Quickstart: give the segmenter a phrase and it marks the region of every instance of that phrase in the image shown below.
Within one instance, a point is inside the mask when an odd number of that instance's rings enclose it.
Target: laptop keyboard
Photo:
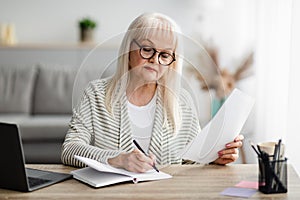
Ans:
[[[28,177],[29,185],[31,187],[32,187],[46,183],[50,181],[51,180],[44,179],[33,177]]]

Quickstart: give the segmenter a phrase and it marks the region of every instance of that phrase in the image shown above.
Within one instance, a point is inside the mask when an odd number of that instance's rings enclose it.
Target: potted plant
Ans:
[[[94,30],[97,26],[97,23],[95,21],[88,17],[86,17],[79,20],[80,36],[80,41],[83,42],[93,42],[94,38]]]

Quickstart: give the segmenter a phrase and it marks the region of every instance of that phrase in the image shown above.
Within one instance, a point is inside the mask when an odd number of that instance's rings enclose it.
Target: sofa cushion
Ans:
[[[72,114],[72,103],[74,100],[76,106],[76,100],[82,96],[83,89],[87,86],[88,82],[93,80],[99,78],[102,68],[93,67],[95,68],[88,67],[82,68],[78,71],[76,67],[72,66],[62,65],[39,64],[39,72],[37,78],[35,89],[33,97],[34,101],[33,106],[33,114]]]
[[[55,141],[63,141],[68,130],[68,124],[71,118],[71,115],[63,115],[57,116],[49,115],[37,116],[39,115],[32,117],[25,120],[21,123],[19,124],[23,141],[26,142],[31,142],[38,141],[43,142],[50,141],[54,142]]]
[[[23,115],[14,115],[2,114],[0,117],[0,122],[13,123],[18,124],[23,142],[27,143],[30,142],[32,143],[41,142],[45,143],[50,142],[61,142],[63,141],[68,129],[68,124],[71,118],[71,115],[61,115],[57,116],[53,115],[37,115],[33,116]]]
[[[23,145],[25,160],[26,164],[32,164],[30,163],[37,164],[42,164],[40,163],[49,164],[62,164],[61,161],[61,147],[63,143],[63,141],[59,142],[37,143],[23,143]]]
[[[75,78],[77,70],[76,68],[71,66],[55,65],[43,65],[39,64],[39,72],[37,78],[33,99],[34,100],[33,107],[33,114],[70,114],[72,110],[72,97],[73,85]]]
[[[0,113],[22,113],[29,114],[31,110],[32,96],[36,75],[37,69],[33,66],[0,66]]]
[[[105,77],[100,75],[102,75],[102,69],[101,67],[95,68],[97,67],[81,67],[78,71],[75,78],[72,97],[72,103],[73,107],[76,107],[78,103],[79,103],[84,91],[88,85],[90,81],[101,78]]]

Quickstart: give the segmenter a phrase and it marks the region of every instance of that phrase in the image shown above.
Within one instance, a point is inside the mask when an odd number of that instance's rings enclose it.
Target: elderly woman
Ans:
[[[80,103],[73,111],[73,116],[69,125],[69,130],[64,141],[62,151],[62,162],[68,165],[83,166],[83,164],[75,159],[74,155],[84,156],[120,168],[135,172],[144,172],[152,168],[156,164],[182,164],[182,160],[177,153],[184,148],[201,130],[198,118],[192,107],[192,102],[190,96],[180,85],[180,77],[182,69],[182,62],[179,55],[180,49],[179,29],[175,22],[165,15],[153,13],[138,16],[131,24],[123,39],[119,52],[117,69],[114,75],[109,78],[91,81],[86,89]],[[243,135],[238,135],[234,141],[226,145],[223,150],[219,152],[219,157],[213,162],[217,164],[225,164],[235,161],[238,157],[238,148],[242,146]],[[141,147],[149,156],[143,153],[133,144],[133,140],[137,141]]]

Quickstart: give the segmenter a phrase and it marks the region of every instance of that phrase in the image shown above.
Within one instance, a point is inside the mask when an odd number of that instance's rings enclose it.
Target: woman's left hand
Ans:
[[[226,148],[218,152],[219,159],[218,157],[213,163],[223,165],[233,162],[237,160],[239,156],[239,152],[238,148],[242,147],[243,143],[242,142],[244,138],[244,136],[242,135],[238,135],[234,140],[234,141],[229,143],[225,145]]]

